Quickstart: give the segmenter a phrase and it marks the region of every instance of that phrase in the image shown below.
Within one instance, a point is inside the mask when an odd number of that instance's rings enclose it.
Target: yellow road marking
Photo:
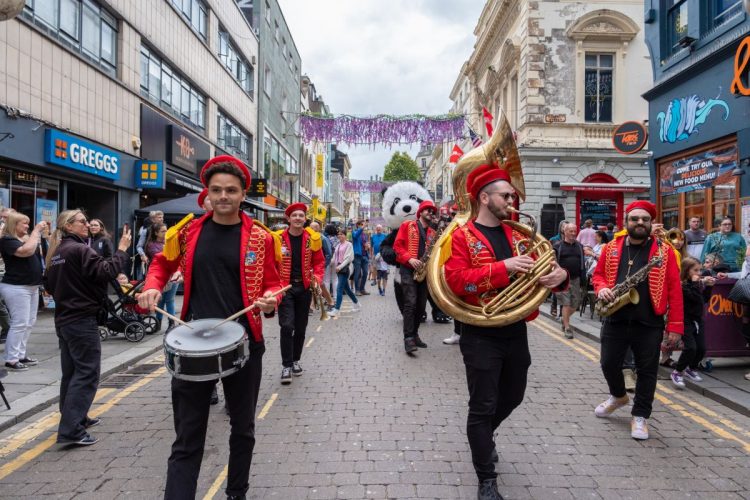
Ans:
[[[598,357],[594,356],[589,352],[579,347],[571,341],[562,337],[562,333],[559,333],[551,330],[550,327],[543,323],[542,322],[534,321],[533,324],[538,327],[541,331],[554,339],[570,347],[585,357],[589,359],[594,362],[598,362],[599,361]]]
[[[311,337],[308,341],[305,346],[305,348],[310,347],[310,345],[314,342],[315,338],[313,337]]]
[[[0,467],[0,480],[1,480],[25,465],[55,444],[57,436],[54,434],[29,450],[17,457],[13,460]],[[119,402],[133,392],[139,389],[166,372],[166,368],[162,367],[137,381],[117,394],[108,401],[100,406],[89,414],[95,417],[99,416],[107,412]]]
[[[17,450],[25,444],[35,439],[43,433],[58,425],[61,414],[57,411],[43,417],[17,432],[10,438],[3,439],[0,443],[5,445],[0,449],[0,458],[7,456]],[[95,402],[105,397],[115,390],[112,388],[99,388],[93,401]]]
[[[202,499],[205,500],[212,500],[219,490],[226,478],[228,473],[228,466],[226,464]],[[256,420],[263,420],[277,398],[279,393],[273,393],[256,418]]]

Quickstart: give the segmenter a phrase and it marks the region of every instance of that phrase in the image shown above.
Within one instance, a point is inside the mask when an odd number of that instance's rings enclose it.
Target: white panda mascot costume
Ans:
[[[416,212],[421,202],[428,200],[432,200],[427,190],[419,183],[412,181],[400,181],[387,188],[383,191],[382,212],[387,227],[391,229],[390,234],[381,242],[380,252],[384,261],[391,265],[398,267],[395,253],[392,247],[401,224],[409,220],[416,220]],[[431,305],[433,320],[439,323],[447,323],[451,321],[450,316],[445,315],[437,306],[428,293],[428,299]],[[403,297],[400,283],[398,279],[400,273],[396,272],[394,280],[394,290],[399,310],[403,311]]]

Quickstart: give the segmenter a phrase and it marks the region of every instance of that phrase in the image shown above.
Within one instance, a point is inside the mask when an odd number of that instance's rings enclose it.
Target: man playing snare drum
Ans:
[[[282,298],[270,296],[281,288],[275,260],[276,254],[272,235],[240,210],[240,203],[250,185],[250,174],[246,166],[234,157],[224,155],[208,160],[201,172],[201,181],[208,189],[208,198],[213,209],[181,230],[179,236],[179,255],[171,260],[166,257],[167,250],[155,256],[150,266],[139,305],[152,311],[159,301],[162,289],[171,275],[180,268],[184,277],[183,319],[226,318],[255,302],[260,305],[237,320],[245,329],[250,341],[249,359],[240,370],[222,379],[231,425],[226,496],[231,499],[245,498],[254,443],[254,419],[262,371],[262,357],[265,350],[260,313],[272,313]],[[175,375],[171,382],[172,399],[176,437],[169,457],[165,499],[194,499],[203,453],[209,413],[209,402],[215,380],[201,382],[182,380]]]

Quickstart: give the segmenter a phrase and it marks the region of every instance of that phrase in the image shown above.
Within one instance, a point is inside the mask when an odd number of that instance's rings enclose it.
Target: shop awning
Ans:
[[[190,189],[199,193],[202,191],[203,187],[199,180],[190,177],[173,171],[167,168],[166,177],[166,182],[177,185],[187,189]]]
[[[282,208],[276,207],[257,200],[252,198],[245,198],[244,202],[257,208],[264,211],[271,213],[283,213],[284,211]]]
[[[584,183],[562,182],[560,184],[560,189],[564,191],[606,191],[629,192],[646,192],[650,190],[650,186],[642,184],[632,184],[624,183],[620,184],[608,183]]]

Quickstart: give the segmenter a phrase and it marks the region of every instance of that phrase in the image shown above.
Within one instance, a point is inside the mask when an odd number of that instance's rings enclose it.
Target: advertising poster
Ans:
[[[661,166],[660,178],[661,194],[688,192],[700,189],[704,189],[716,184],[730,182],[733,169],[737,166],[738,156],[737,146],[734,144],[729,146],[724,146],[699,153],[695,155],[679,159]]]
[[[743,230],[738,229],[745,239],[747,245],[750,246],[750,235],[748,231],[750,227],[750,201],[744,201],[741,208],[741,223],[740,228],[744,228]]]
[[[49,223],[52,229],[54,229],[58,213],[58,204],[56,200],[50,200],[37,198],[36,203],[36,215],[35,220],[37,224],[42,221],[45,221]]]

